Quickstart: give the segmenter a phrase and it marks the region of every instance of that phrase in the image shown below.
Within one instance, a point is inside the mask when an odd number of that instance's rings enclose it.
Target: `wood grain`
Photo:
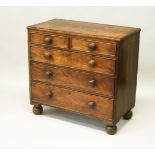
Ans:
[[[116,44],[114,43],[108,43],[96,40],[88,39],[82,39],[76,38],[72,38],[72,49],[77,50],[79,50],[85,52],[89,52],[95,54],[111,55],[115,55],[116,53]],[[96,45],[96,49],[93,51],[91,51],[88,47],[88,45],[91,43],[95,43]]]
[[[31,65],[32,80],[35,80],[45,82],[52,84],[59,85],[72,88],[73,89],[79,90],[86,91],[92,94],[96,93],[97,94],[103,95],[109,97],[113,97],[114,93],[114,78],[106,77],[100,74],[97,74],[86,72],[79,70],[74,70],[62,67],[58,67],[56,66],[38,63],[34,63],[34,61]],[[94,86],[90,85],[89,81],[91,80],[95,80],[96,82]],[[50,72],[52,75],[53,76],[48,76],[47,77],[46,72]]]
[[[105,39],[119,41],[128,36],[138,31],[140,31],[140,29],[138,28],[129,27],[112,25],[104,24],[93,23],[77,21],[68,20],[60,19],[55,19],[47,21],[27,27],[30,29],[44,30],[47,31],[60,33],[70,35],[76,35],[84,37],[86,36],[89,37],[93,37],[103,39]]]
[[[54,64],[71,67],[75,68],[82,69],[89,71],[93,71],[101,73],[103,73],[106,75],[114,75],[115,73],[115,60],[108,58],[110,59],[104,59],[103,57],[99,57],[97,56],[80,54],[75,52],[65,51],[60,50],[52,49],[51,50],[43,48],[31,47],[31,59],[35,61],[43,62],[45,63]],[[88,64],[90,60],[94,60],[96,64],[94,67],[90,67]],[[51,59],[46,59],[44,56],[44,54],[47,52],[51,53]]]
[[[113,100],[112,100],[97,96],[79,92],[78,91],[74,91],[67,89],[54,86],[50,85],[40,84],[33,82],[32,85],[32,101],[40,103],[51,106],[63,108],[67,110],[69,110],[81,113],[88,115],[106,119],[110,119],[112,118],[113,104]],[[96,104],[95,105],[93,108],[91,108],[86,104],[91,101],[92,101]],[[50,98],[46,95],[49,91],[50,92],[52,93],[52,97]]]
[[[117,130],[117,126],[116,125],[122,117],[125,119],[130,119],[132,115],[131,109],[135,106],[136,90],[137,81],[138,61],[140,28],[136,28],[110,25],[75,21],[58,19],[48,21],[27,27],[28,29],[29,71],[30,91],[30,100],[31,104],[34,104],[34,112],[37,114],[41,114],[42,110],[41,105],[47,105],[78,113],[95,117],[104,121],[106,125],[106,130],[108,134],[115,134]]]
[[[38,33],[35,31],[31,31],[30,40],[31,43],[36,44],[48,46],[63,48],[68,48],[68,38],[66,36],[62,36],[56,35],[52,33],[42,32]],[[46,37],[47,37],[50,36],[52,40],[51,43],[47,45],[44,40]]]

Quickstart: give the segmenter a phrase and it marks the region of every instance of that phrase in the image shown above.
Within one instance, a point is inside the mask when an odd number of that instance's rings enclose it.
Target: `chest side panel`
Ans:
[[[116,120],[118,121],[121,117],[123,115],[133,107],[134,107],[135,103],[136,91],[137,80],[138,62],[139,44],[139,39],[140,33],[138,32],[123,40],[120,44],[120,46],[118,56],[118,75],[117,84],[116,111]]]

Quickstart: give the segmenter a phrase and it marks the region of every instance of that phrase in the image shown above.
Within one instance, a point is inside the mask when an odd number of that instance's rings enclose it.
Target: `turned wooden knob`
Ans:
[[[48,92],[45,94],[49,99],[52,98],[53,94],[54,93]]]
[[[96,64],[95,60],[90,60],[88,63],[88,64],[90,67],[94,67]]]
[[[44,38],[44,42],[47,44],[51,44],[52,42],[52,37],[51,36],[47,36]]]
[[[94,103],[96,102],[91,101],[90,100],[87,104],[88,107],[92,109],[94,108],[96,104]]]
[[[50,52],[46,52],[45,51],[44,56],[46,59],[50,59],[52,57]]]
[[[53,75],[54,74],[50,71],[46,71],[45,74],[48,78],[52,77]]]
[[[88,47],[90,51],[94,51],[96,48],[96,43],[91,43],[87,45],[89,46]]]
[[[96,80],[92,79],[93,80],[89,80],[89,85],[93,87],[95,87],[96,83]]]

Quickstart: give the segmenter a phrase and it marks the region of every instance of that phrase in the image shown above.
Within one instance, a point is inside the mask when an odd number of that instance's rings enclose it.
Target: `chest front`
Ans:
[[[116,124],[122,116],[126,119],[131,118],[132,114],[131,110],[135,104],[135,100],[137,77],[138,56],[139,44],[139,35],[140,29],[134,28],[116,26],[64,20],[56,19],[28,27],[28,37],[29,59],[30,94],[30,103],[34,105],[33,110],[34,114],[41,114],[43,110],[42,105],[46,105],[89,116],[95,117],[101,120],[103,120],[106,125],[106,129],[109,134],[114,134],[117,129]]]

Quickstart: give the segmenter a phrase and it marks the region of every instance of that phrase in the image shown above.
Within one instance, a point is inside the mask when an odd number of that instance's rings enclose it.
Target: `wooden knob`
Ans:
[[[93,87],[95,87],[96,83],[96,80],[92,79],[93,80],[89,80],[89,85]]]
[[[50,71],[46,71],[45,74],[48,78],[52,77],[53,75],[54,74]]]
[[[48,92],[45,94],[49,99],[52,98],[53,94],[54,93]]]
[[[94,51],[96,48],[96,44],[95,43],[92,43],[88,44],[88,47],[90,51]]]
[[[88,64],[90,67],[94,67],[96,64],[95,60],[90,60],[88,63]]]
[[[96,102],[91,101],[90,100],[87,104],[88,107],[92,109],[94,108],[96,104],[94,103]]]
[[[45,51],[44,56],[46,59],[50,59],[52,57],[50,52],[46,52]]]
[[[44,42],[47,44],[51,44],[52,42],[52,37],[51,36],[47,36],[44,38]]]

